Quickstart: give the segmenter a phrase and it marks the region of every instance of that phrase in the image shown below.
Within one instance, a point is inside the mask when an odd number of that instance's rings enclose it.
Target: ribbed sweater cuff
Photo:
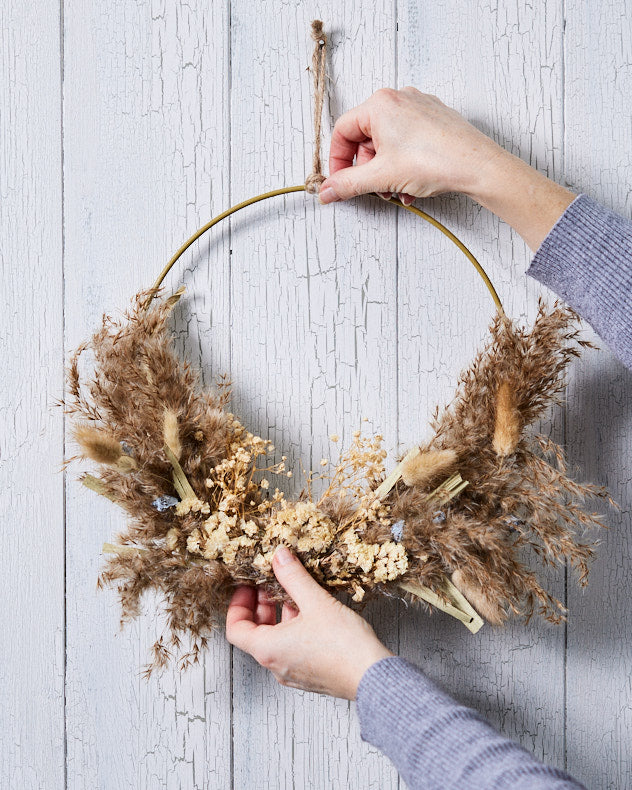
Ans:
[[[526,273],[551,289],[587,321],[627,367],[632,368],[632,263],[632,222],[611,211],[584,194],[579,194],[567,208],[538,249]]]
[[[442,742],[446,735],[458,748],[460,726],[458,720],[463,711],[468,717],[476,715],[474,711],[464,708],[438,687],[417,667],[402,657],[392,656],[379,660],[365,672],[359,684],[356,699],[361,738],[375,746],[389,757],[409,786],[416,789],[422,776],[427,783],[424,787],[438,787],[431,777],[444,777],[446,787],[452,787],[452,781],[459,772],[459,759],[454,760],[450,747],[441,746],[437,739],[438,733]]]
[[[380,660],[370,666],[361,679],[357,691],[356,699],[362,738],[386,752],[390,742],[406,743],[411,720],[419,716],[421,710],[429,722],[436,714],[447,706],[456,704],[453,699],[440,689],[416,666],[400,656],[391,656]],[[389,721],[389,727],[384,727],[384,721]]]
[[[375,746],[389,757],[411,790],[473,790],[511,788],[515,790],[580,790],[582,786],[562,771],[539,763],[516,743],[501,736],[474,710],[460,704],[443,691],[416,666],[401,657],[391,656],[380,660],[367,669],[359,683],[356,699],[361,738]]]

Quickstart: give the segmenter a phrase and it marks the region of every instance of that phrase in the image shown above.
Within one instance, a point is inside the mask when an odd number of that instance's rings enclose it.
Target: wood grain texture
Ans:
[[[394,446],[395,412],[395,288],[394,271],[395,229],[392,210],[373,198],[323,211],[313,196],[300,194],[255,207],[232,224],[232,321],[231,372],[235,386],[233,409],[254,431],[270,437],[295,474],[291,484],[279,487],[299,493],[302,467],[317,469],[321,458],[336,459],[337,448],[327,437],[337,432],[344,447],[356,428],[382,432],[389,447]],[[394,17],[391,3],[379,2],[372,8],[370,22],[361,4],[321,3],[317,9],[298,3],[261,2],[254,16],[251,3],[232,2],[231,72],[233,86],[231,108],[231,188],[234,201],[279,185],[301,183],[310,169],[313,132],[310,64],[313,43],[308,35],[310,21],[316,14],[326,20],[330,44],[327,117],[335,117],[394,76]],[[348,703],[284,689],[246,654],[235,651],[233,685],[235,786],[269,788],[351,786],[390,788],[397,786],[397,775],[387,760],[359,740],[354,709]],[[395,646],[397,627],[387,603],[379,603],[368,614],[383,639]],[[380,47],[370,44],[379,31]]]
[[[622,509],[619,513],[610,513],[590,585],[582,592],[569,584],[570,612],[567,654],[567,768],[590,788],[630,787],[632,772],[632,607],[629,592],[632,585],[632,377],[596,336],[590,333],[602,350],[587,354],[575,368],[568,394],[568,435],[570,459],[580,467],[585,478],[607,485]],[[627,217],[632,216],[632,198],[629,186],[632,180],[632,32],[630,3],[608,2],[599,5],[583,2],[567,6],[565,58],[565,176],[572,190],[587,193]]]
[[[454,2],[431,5],[405,2],[400,17],[398,83],[434,93],[514,153],[552,177],[560,176],[562,136],[562,2],[534,6]],[[463,702],[479,710],[507,736],[517,740],[541,760],[564,767],[564,629],[535,620],[527,626],[514,622],[501,629],[487,625],[473,637],[459,623],[439,614],[429,618],[421,611],[403,616],[400,625],[400,654],[423,666],[431,676]],[[420,228],[403,214],[399,223],[399,434],[403,452],[417,439],[426,438],[427,422],[434,406],[450,401],[459,372],[470,363],[486,332],[495,308],[479,277],[459,252],[432,228]],[[519,236],[488,212],[464,197],[449,196],[427,202],[425,208],[454,231],[477,255],[496,286],[508,315],[523,321],[532,321],[540,288],[524,276],[531,255]],[[564,568],[540,575],[554,594],[564,600]],[[437,36],[450,43],[450,56],[437,58]],[[560,415],[552,415],[552,422],[542,426],[560,439]]]
[[[2,356],[2,380],[0,400],[0,497],[2,571],[0,579],[0,787],[38,789],[64,786],[64,543],[63,498],[63,413],[53,402],[61,395],[63,360],[61,161],[60,111],[61,103],[59,16],[58,6],[39,2],[26,4],[10,1],[0,5],[0,262],[2,277],[0,320],[0,352]]]
[[[67,349],[71,349],[95,329],[103,309],[121,310],[138,288],[149,287],[174,249],[228,200],[227,151],[227,12],[222,6],[214,11],[205,4],[170,5],[126,2],[105,9],[100,3],[65,3],[65,79],[64,112],[66,223],[66,293]],[[95,582],[102,560],[99,547],[123,526],[123,515],[74,482],[69,487],[68,520],[68,675],[68,787],[131,788],[200,788],[229,786],[231,769],[230,722],[230,648],[218,633],[201,665],[180,676],[175,669],[147,684],[138,676],[161,629],[158,618],[149,614],[117,635],[118,606],[113,592],[95,592]],[[220,239],[197,244],[168,282],[175,289],[182,281],[187,287],[187,299],[176,313],[179,346],[195,362],[205,364],[208,384],[228,366],[227,277],[227,245]],[[146,612],[156,610],[155,602],[147,601]]]
[[[103,543],[123,528],[123,515],[74,480],[56,473],[64,452],[63,415],[49,406],[63,391],[63,358],[96,329],[104,310],[118,312],[139,288],[149,286],[172,251],[211,216],[244,198],[277,186],[302,183],[313,153],[310,19],[322,17],[330,38],[324,152],[334,119],[384,85],[412,85],[435,94],[538,169],[630,216],[632,34],[627,1],[525,4],[408,0],[340,3],[281,0],[168,3],[158,0],[16,4],[11,0],[0,8],[0,220],[4,307],[0,343],[8,367],[2,399],[3,550],[6,570],[0,581],[0,676],[0,787],[20,788],[381,788],[404,787],[388,759],[361,740],[355,704],[286,688],[217,632],[201,665],[181,676],[175,668],[144,682],[139,673],[162,626],[155,599],[147,598],[141,619],[119,632],[116,595],[95,590]],[[298,493],[302,467],[318,469],[320,458],[334,459],[356,429],[383,433],[391,461],[426,435],[431,409],[451,398],[458,373],[481,343],[494,307],[476,274],[438,231],[371,196],[324,208],[312,196],[297,194],[249,207],[192,247],[166,281],[167,289],[188,288],[174,315],[178,349],[203,369],[206,387],[228,372],[233,382],[232,410],[250,429],[272,439],[295,473],[279,487]],[[566,629],[535,622],[471,635],[456,621],[383,599],[363,611],[388,647],[423,667],[457,698],[475,707],[538,758],[566,768],[592,788],[627,788],[632,767],[632,656],[630,645],[632,404],[630,374],[605,351],[589,353],[574,367],[566,405],[541,426],[565,444],[584,478],[608,484],[622,507],[603,540],[588,590],[581,592],[559,572],[548,575],[548,584],[572,609]],[[519,237],[487,212],[462,197],[446,196],[422,205],[461,237],[486,266],[511,316],[532,321],[541,287],[524,275],[531,256]]]

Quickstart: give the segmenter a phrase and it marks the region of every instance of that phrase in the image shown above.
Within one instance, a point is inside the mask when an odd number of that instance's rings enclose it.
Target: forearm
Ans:
[[[510,788],[514,790],[578,790],[583,787],[562,771],[541,764],[517,744],[503,737],[492,728],[473,710],[457,703],[425,676],[419,668],[399,657],[391,657],[378,662],[368,669],[358,687],[357,707],[361,728],[361,737],[384,752],[394,764],[411,790],[457,789],[480,790]]]
[[[468,195],[501,218],[519,233],[532,251],[536,251],[555,224],[577,195],[555,183],[517,157],[499,147],[496,153],[487,161],[474,181]]]
[[[588,322],[627,367],[632,368],[632,228],[632,222],[608,209],[585,195],[578,196],[551,181],[508,152],[498,149],[486,162],[468,194],[512,226],[523,238],[535,254],[527,273],[552,290]]]

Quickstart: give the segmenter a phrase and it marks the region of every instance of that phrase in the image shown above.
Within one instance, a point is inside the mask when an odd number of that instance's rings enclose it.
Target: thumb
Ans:
[[[345,200],[363,194],[380,191],[389,191],[385,180],[375,156],[374,158],[365,164],[343,168],[327,178],[321,185],[319,196],[321,203],[329,203],[341,200]]]
[[[304,567],[301,562],[286,546],[280,545],[273,555],[273,570],[278,581],[294,600],[300,611],[323,603],[331,598],[330,594],[323,588],[317,582]]]

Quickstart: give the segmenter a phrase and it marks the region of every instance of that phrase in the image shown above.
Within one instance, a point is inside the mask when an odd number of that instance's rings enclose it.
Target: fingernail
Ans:
[[[392,196],[392,193],[388,192],[377,192],[377,195],[381,198],[386,201],[390,200]]]
[[[293,556],[289,549],[286,546],[280,545],[276,550],[272,558],[281,566],[287,565],[293,561]]]
[[[400,196],[401,203],[405,206],[410,206],[414,201],[414,197],[407,195],[403,195],[405,196]]]
[[[321,190],[319,194],[319,199],[322,204],[327,204],[333,202],[339,201],[340,199],[338,195],[332,187],[327,187]]]

